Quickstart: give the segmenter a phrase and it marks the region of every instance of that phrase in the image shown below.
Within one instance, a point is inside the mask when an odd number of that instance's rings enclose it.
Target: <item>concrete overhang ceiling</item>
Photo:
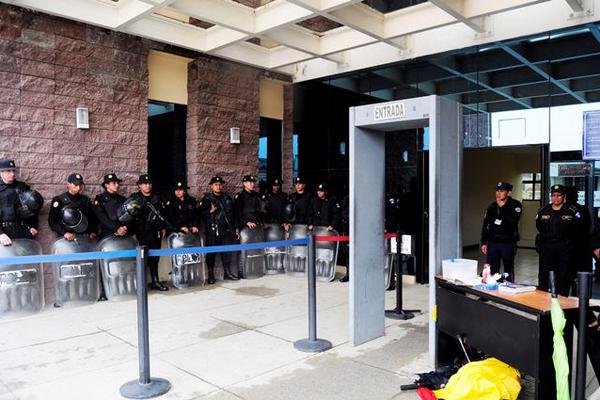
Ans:
[[[0,0],[2,2],[162,42],[231,60],[291,75],[295,81],[302,81],[471,46],[568,27],[595,21],[600,10],[600,0],[309,0],[131,0]]]

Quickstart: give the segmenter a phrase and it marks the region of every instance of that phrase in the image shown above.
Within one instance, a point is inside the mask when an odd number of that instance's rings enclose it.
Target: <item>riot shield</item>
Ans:
[[[266,265],[266,273],[269,274],[284,273],[284,258],[286,254],[286,247],[271,247],[264,249]],[[280,224],[267,224],[265,227],[265,238],[267,242],[277,241],[281,241],[285,240],[285,232]]]
[[[317,241],[315,244],[315,257],[316,279],[322,281],[332,281],[335,277],[337,261],[338,246],[339,242],[323,242]],[[313,228],[313,236],[339,236],[336,230],[329,231],[325,226],[317,226]]]
[[[42,264],[36,264],[10,265],[0,265],[0,317],[8,315],[17,315],[21,313],[40,311],[44,306],[44,298],[43,271]],[[36,241],[28,239],[13,239],[11,246],[4,246],[0,245],[0,257],[7,257],[37,255],[42,255],[41,245]]]
[[[293,276],[304,276],[306,272],[307,250],[307,245],[298,245],[296,246],[287,246],[286,253],[284,260],[284,268],[286,273]],[[306,225],[292,225],[289,230],[288,235],[288,240],[302,239],[308,237],[308,230]]]
[[[97,301],[99,296],[99,269],[97,260],[84,260],[82,261],[69,261],[52,263],[56,299],[55,306],[61,306],[82,305],[88,303],[93,303]],[[94,244],[87,235],[76,235],[75,240],[71,241],[61,238],[55,241],[51,248],[51,254],[68,254],[88,252],[92,252],[96,250],[95,242]]]
[[[192,286],[204,285],[206,274],[205,254],[193,253],[188,253],[184,254],[178,254],[171,256],[171,267],[172,265],[171,279],[174,286],[178,289],[183,289]],[[199,235],[187,234],[177,232],[170,235],[167,240],[170,249],[176,249],[190,247],[196,247],[203,246],[202,240]]]
[[[106,297],[110,300],[127,300],[136,296],[136,260],[133,258],[126,258],[103,259],[101,265],[102,279]],[[98,244],[98,250],[103,252],[134,249],[138,245],[137,241],[133,236],[129,235],[121,236],[111,235],[102,239]]]
[[[392,252],[391,239],[385,239],[385,246],[386,252],[384,268],[385,285],[386,291],[392,287],[392,282],[394,274],[395,263],[398,256],[398,254]]]
[[[239,270],[241,271],[243,278],[251,278],[264,276],[265,272],[265,253],[264,249],[255,249],[253,250],[244,250],[240,252],[239,262],[240,266]],[[240,233],[240,243],[243,244],[264,242],[264,231],[259,226],[251,230],[245,226]]]

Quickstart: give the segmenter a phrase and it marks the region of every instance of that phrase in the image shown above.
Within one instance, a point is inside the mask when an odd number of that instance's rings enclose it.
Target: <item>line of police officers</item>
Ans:
[[[256,179],[251,174],[243,177],[243,189],[232,198],[223,191],[224,180],[219,176],[212,177],[209,182],[210,189],[199,202],[187,193],[188,187],[182,182],[177,182],[170,197],[165,202],[154,192],[151,178],[146,174],[140,175],[137,181],[138,190],[127,199],[118,192],[122,180],[114,173],[105,174],[102,181],[103,192],[97,195],[93,201],[83,194],[85,180],[78,172],[67,176],[66,191],[52,199],[48,219],[50,227],[57,237],[72,241],[79,235],[88,235],[92,239],[101,240],[111,235],[122,236],[128,234],[135,235],[139,243],[150,248],[160,248],[162,238],[173,232],[196,234],[203,228],[207,246],[234,244],[238,239],[241,229],[262,229],[265,223],[280,224],[287,231],[292,224],[305,224],[310,230],[314,226],[325,226],[332,230],[340,224],[340,208],[336,200],[328,196],[328,187],[324,184],[319,184],[316,196],[311,196],[306,190],[306,184],[302,178],[295,178],[295,192],[288,196],[281,189],[283,181],[278,178],[272,181],[272,190],[261,198],[255,190]],[[31,239],[37,235],[38,214],[43,204],[41,195],[16,179],[17,168],[13,160],[0,160],[0,244],[11,245],[11,239],[22,238]],[[208,284],[215,283],[214,269],[216,256],[220,255],[224,270],[224,280],[238,280],[239,271],[231,271],[231,253],[207,253]],[[150,288],[162,291],[169,290],[158,279],[158,257],[151,257],[148,261],[151,277]]]
[[[568,295],[574,284],[574,280],[578,271],[592,271],[592,256],[600,260],[600,227],[597,220],[594,232],[590,235],[591,219],[588,210],[577,203],[577,190],[573,187],[568,188],[562,185],[552,185],[551,190],[551,202],[538,210],[536,217],[537,236],[535,246],[539,256],[538,287],[542,290],[549,290],[549,271],[555,271],[557,294]],[[514,281],[514,260],[519,239],[518,225],[522,212],[522,204],[511,197],[512,187],[510,183],[499,181],[496,186],[496,199],[486,210],[481,235],[481,248],[493,273],[499,272],[501,261],[510,281]]]

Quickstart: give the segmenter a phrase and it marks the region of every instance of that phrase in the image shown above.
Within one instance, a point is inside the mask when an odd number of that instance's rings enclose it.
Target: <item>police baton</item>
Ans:
[[[170,382],[166,379],[150,377],[149,342],[148,309],[148,303],[146,283],[146,264],[149,253],[147,246],[137,246],[136,251],[137,311],[138,337],[139,379],[130,381],[122,385],[120,389],[120,393],[123,397],[131,399],[144,399],[153,398],[164,394],[170,390],[171,386]]]
[[[322,352],[332,348],[332,343],[327,340],[317,338],[316,317],[316,282],[315,259],[315,239],[311,231],[308,235],[307,256],[308,297],[309,331],[309,338],[298,340],[294,342],[294,348],[300,351],[307,352]]]

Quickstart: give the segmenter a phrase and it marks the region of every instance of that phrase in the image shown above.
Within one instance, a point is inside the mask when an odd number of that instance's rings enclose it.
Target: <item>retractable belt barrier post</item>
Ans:
[[[590,272],[578,272],[578,285],[579,311],[578,332],[577,355],[576,375],[575,400],[585,400],[586,378],[586,365],[587,361],[586,344],[588,324],[587,320],[589,307],[589,302],[592,292],[592,281]]]
[[[137,302],[138,342],[139,364],[139,379],[127,382],[121,386],[120,392],[123,397],[134,399],[146,399],[159,396],[169,391],[172,386],[168,380],[160,378],[154,378],[150,376],[148,311],[148,303],[146,281],[146,264],[149,253],[147,246],[137,246],[136,251]]]
[[[324,339],[317,339],[316,316],[316,282],[315,259],[315,237],[309,232],[307,250],[307,259],[308,295],[309,327],[309,335],[308,339],[302,339],[294,342],[294,347],[298,350],[305,352],[322,352],[331,348],[332,347],[332,343]]]
[[[390,310],[386,310],[385,313],[386,317],[393,319],[406,320],[414,318],[414,313],[420,313],[420,310],[403,310],[403,297],[402,293],[403,287],[402,271],[401,260],[402,256],[401,252],[397,249],[397,256],[395,260],[394,264],[396,279],[396,307]],[[397,237],[401,239],[400,235]]]

